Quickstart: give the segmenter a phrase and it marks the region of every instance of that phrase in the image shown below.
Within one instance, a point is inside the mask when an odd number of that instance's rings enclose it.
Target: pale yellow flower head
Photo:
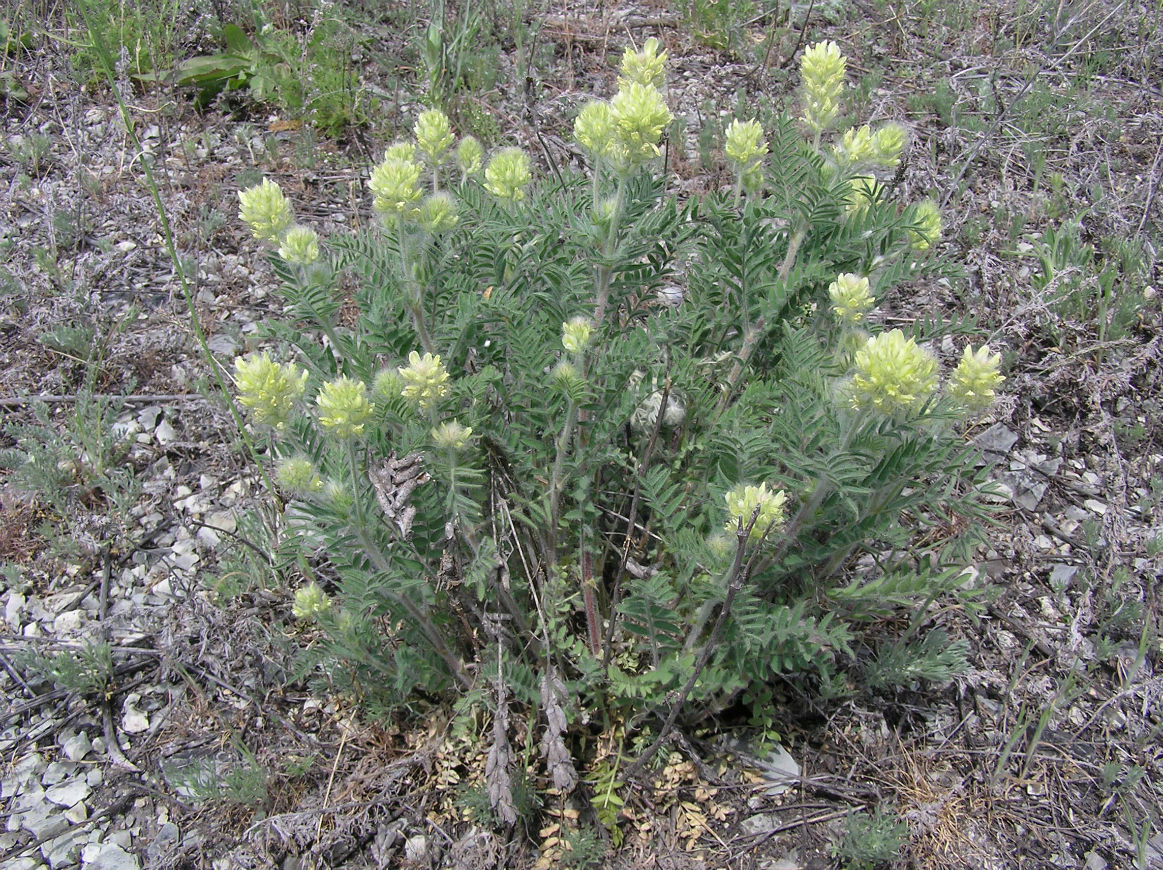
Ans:
[[[454,141],[451,125],[447,115],[438,109],[431,109],[420,113],[414,126],[414,133],[419,148],[433,164],[440,164],[446,156]]]
[[[856,373],[851,384],[851,396],[853,405],[858,408],[873,409],[887,415],[917,410],[931,397],[937,386],[937,362],[931,354],[916,344],[913,338],[906,338],[901,330],[896,329],[870,338],[855,356]]]
[[[609,102],[594,100],[587,103],[582,109],[575,121],[574,128],[575,139],[594,157],[608,157],[617,141],[612,109]]]
[[[320,258],[320,250],[318,234],[311,228],[303,226],[293,226],[283,234],[278,252],[280,257],[289,264],[305,266],[315,263]]]
[[[363,382],[346,377],[342,377],[324,384],[316,398],[319,424],[342,440],[363,434],[366,423],[372,418],[374,406],[369,400],[366,386]]]
[[[314,581],[296,591],[292,608],[293,615],[297,618],[306,621],[313,620],[330,609],[331,603],[329,598]]]
[[[870,203],[876,201],[879,192],[879,188],[875,177],[871,175],[856,175],[849,179],[847,184],[846,213],[851,216],[857,215],[866,210]]]
[[[1006,379],[1000,374],[1001,353],[991,354],[988,345],[982,345],[976,352],[968,345],[964,350],[962,358],[951,376],[948,391],[950,397],[970,413],[975,413],[985,410],[994,401],[996,388]]]
[[[485,188],[500,199],[518,202],[525,198],[525,189],[531,181],[530,161],[528,155],[517,147],[508,147],[500,150],[490,161],[485,171]]]
[[[834,156],[837,163],[843,166],[850,166],[872,162],[877,154],[874,134],[868,124],[863,126],[850,128],[841,135],[840,140],[834,147]]]
[[[809,47],[801,59],[801,77],[804,93],[804,119],[810,128],[817,132],[827,130],[839,112],[839,100],[842,94],[846,72],[846,59],[835,42],[825,41]]]
[[[383,160],[410,163],[415,161],[416,157],[416,147],[415,143],[408,141],[397,141],[392,144],[385,150]]]
[[[729,160],[739,169],[746,169],[766,155],[768,148],[761,125],[756,120],[744,121],[736,119],[726,128],[724,150]]]
[[[436,233],[453,228],[457,224],[459,219],[455,200],[447,193],[443,191],[438,191],[424,199],[419,209],[418,220],[421,226],[430,233]]]
[[[439,400],[445,397],[449,392],[448,381],[450,376],[442,364],[440,356],[426,353],[422,356],[414,350],[409,355],[408,365],[397,370],[403,384],[401,396],[414,404],[422,411],[427,411]]]
[[[658,39],[652,37],[645,40],[639,52],[627,47],[622,59],[620,82],[635,83],[661,88],[665,81],[665,65],[667,57],[666,51],[660,51],[661,43]]]
[[[483,165],[484,152],[483,145],[474,137],[469,135],[462,138],[457,146],[456,153],[457,166],[465,177],[476,175],[481,169]]]
[[[456,420],[452,420],[441,424],[431,430],[431,436],[436,447],[443,449],[456,450],[463,449],[470,441],[473,431],[471,427],[465,427]]]
[[[942,230],[942,222],[939,208],[933,200],[927,198],[916,204],[914,217],[917,228],[909,231],[910,242],[914,250],[922,251],[927,249],[940,238]]]
[[[840,320],[852,324],[858,323],[876,302],[870,292],[869,278],[851,273],[841,273],[830,285],[828,289],[833,311]]]
[[[562,324],[562,343],[565,350],[573,354],[581,353],[588,345],[591,337],[592,327],[590,320],[582,315]]]
[[[277,242],[282,233],[293,224],[293,214],[289,203],[278,184],[265,178],[261,183],[239,192],[240,210],[240,217],[250,228],[255,238],[266,241]]]
[[[387,158],[373,170],[369,184],[374,196],[373,207],[384,216],[395,215],[412,216],[416,211],[417,203],[423,195],[419,185],[421,167],[414,162],[391,158]]]
[[[293,495],[300,497],[306,496],[321,491],[324,485],[314,464],[306,456],[293,456],[281,459],[276,466],[276,479],[280,486]]]
[[[736,534],[741,526],[744,530],[750,527],[749,540],[753,543],[758,542],[784,522],[786,509],[787,495],[782,490],[773,492],[768,490],[765,481],[758,486],[750,485],[738,485],[726,494],[727,520],[724,527],[726,534]]]
[[[267,352],[236,358],[234,362],[235,378],[240,404],[247,408],[256,422],[280,428],[284,426],[295,403],[302,397],[308,376],[307,372],[289,363],[277,363],[271,360]]]
[[[889,169],[897,167],[907,138],[907,133],[901,125],[894,123],[888,123],[878,129],[874,137],[875,163]]]
[[[625,148],[625,160],[632,167],[659,155],[659,144],[663,130],[674,119],[659,90],[655,87],[634,82],[624,83],[610,103],[618,143]]]

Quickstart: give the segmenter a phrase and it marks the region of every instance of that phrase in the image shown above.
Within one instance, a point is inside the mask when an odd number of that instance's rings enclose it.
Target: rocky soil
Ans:
[[[26,99],[6,99],[0,153],[0,428],[8,469],[0,471],[0,682],[7,702],[0,715],[0,863],[10,870],[368,866],[488,868],[534,864],[538,830],[511,839],[464,819],[454,786],[483,762],[479,747],[451,740],[442,721],[413,732],[370,720],[294,671],[297,637],[281,566],[268,564],[260,517],[272,508],[214,386],[213,365],[226,367],[276,305],[271,272],[236,220],[235,191],[265,175],[276,177],[321,232],[369,209],[364,184],[370,159],[417,97],[386,108],[382,125],[330,140],[260,107],[221,103],[199,113],[184,92],[121,81],[142,150],[136,150],[108,86],[75,87],[66,44],[57,36],[15,66]],[[627,845],[593,866],[823,868],[850,812],[891,805],[911,826],[900,867],[1163,868],[1163,691],[1158,592],[1163,570],[1163,375],[1159,301],[1163,106],[1159,9],[1083,6],[1045,54],[1030,44],[992,55],[1011,9],[980,7],[983,18],[964,32],[916,24],[887,6],[858,5],[832,22],[816,15],[812,33],[838,39],[855,59],[873,117],[904,120],[915,135],[901,193],[945,191],[946,251],[967,273],[957,285],[916,287],[888,302],[889,316],[957,311],[975,315],[992,344],[1006,348],[1006,397],[972,434],[998,483],[997,518],[966,577],[991,589],[980,612],[936,602],[930,620],[971,644],[969,673],[947,685],[828,702],[789,682],[781,706],[783,752],[761,759],[749,745],[691,738],[626,809]],[[733,106],[736,92],[789,105],[794,26],[763,64],[706,48],[670,13],[602,7],[532,21],[548,50],[525,79],[506,49],[497,86],[478,98],[530,150],[562,160],[573,106],[606,86],[607,53],[648,35],[662,36],[675,60],[669,93],[690,134],[671,148],[676,182],[694,190],[722,182],[700,162],[698,131]],[[1029,251],[1056,214],[1083,216],[1086,241],[1120,238],[1140,243],[1145,267],[1125,275],[1116,292],[1143,298],[1128,326],[1113,339],[1092,310],[1066,315],[1030,289],[1039,264]],[[1077,60],[1100,48],[1119,53],[1076,94]],[[207,343],[200,346],[166,240],[171,232]],[[402,36],[371,27],[382,52],[411,57]],[[386,90],[383,53],[369,53],[365,77]],[[167,228],[139,168],[153,167]],[[1034,86],[1054,98],[1038,113],[1025,109]],[[939,80],[950,105],[926,98]],[[993,88],[994,114],[980,107]]]

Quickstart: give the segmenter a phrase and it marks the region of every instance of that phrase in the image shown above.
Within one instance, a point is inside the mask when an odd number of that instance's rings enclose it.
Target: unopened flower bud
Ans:
[[[442,423],[431,430],[431,435],[434,445],[442,449],[459,450],[464,448],[471,438],[472,434],[472,428],[463,426],[457,420]]]
[[[490,161],[485,171],[485,188],[500,199],[517,202],[525,198],[525,190],[531,179],[530,161],[524,151],[514,147],[509,147],[500,150]]]
[[[748,538],[750,542],[756,543],[770,535],[770,531],[784,522],[787,498],[786,493],[781,490],[773,492],[767,490],[766,483],[762,483],[758,486],[750,485],[739,485],[728,492],[725,497],[728,518],[725,524],[725,532],[729,534],[737,534],[740,527],[750,530]]]
[[[480,172],[483,164],[484,150],[480,142],[474,137],[470,135],[462,138],[458,144],[456,151],[456,161],[459,169],[464,177],[473,176]]]
[[[289,203],[277,183],[265,178],[260,184],[239,192],[240,210],[240,217],[250,228],[255,237],[266,241],[277,242],[282,233],[293,224],[293,214]]]
[[[870,203],[875,202],[878,196],[879,187],[874,176],[868,175],[856,175],[849,179],[847,184],[846,211],[849,215],[857,215],[866,210]]]
[[[454,227],[458,221],[457,207],[455,202],[449,194],[443,191],[439,191],[425,198],[419,209],[418,220],[421,226],[427,231],[434,234]]]
[[[833,311],[840,320],[850,323],[857,323],[873,306],[875,301],[870,292],[869,278],[850,273],[841,273],[830,285],[828,290],[833,306]]]
[[[627,47],[621,62],[621,75],[623,81],[662,88],[665,80],[665,64],[668,56],[665,51],[659,51],[662,42],[652,37],[645,40],[639,52]]]
[[[354,506],[354,497],[350,488],[345,484],[332,478],[325,482],[321,495],[324,502],[333,510],[341,514],[348,514]]]
[[[401,397],[404,386],[404,382],[396,368],[387,368],[379,370],[373,379],[371,391],[373,399],[377,402],[384,402]]]
[[[276,467],[276,481],[293,496],[302,497],[319,492],[323,487],[323,483],[314,464],[306,456],[294,456],[281,459]]]
[[[303,226],[293,226],[283,234],[278,252],[280,257],[289,264],[305,266],[315,263],[320,258],[320,249],[318,235],[313,229]]]
[[[430,109],[420,114],[414,126],[414,133],[419,147],[434,165],[441,163],[445,157],[454,140],[449,119],[440,109]]]
[[[316,582],[312,582],[296,591],[292,608],[292,612],[296,618],[303,620],[313,620],[330,609],[331,601]]]
[[[942,229],[942,222],[938,206],[932,199],[925,199],[916,204],[914,215],[915,229],[909,229],[909,236],[912,247],[919,252],[927,249],[940,238]]]
[[[249,409],[255,422],[280,428],[285,425],[292,408],[303,394],[308,376],[306,371],[300,370],[290,363],[277,363],[271,360],[267,352],[238,358],[234,361],[235,377],[240,404]]]
[[[324,384],[316,399],[319,424],[343,440],[362,434],[366,423],[371,419],[374,407],[368,398],[366,387],[363,382],[346,377],[342,377]]]
[[[929,400],[937,385],[937,363],[931,354],[917,345],[913,338],[906,339],[901,330],[895,329],[870,338],[854,357],[856,372],[851,385],[852,403],[857,408],[873,409],[888,415],[916,410]]]
[[[550,373],[550,383],[568,397],[575,401],[581,401],[585,394],[585,381],[577,367],[572,362],[563,359],[559,361]]]
[[[409,355],[409,365],[398,368],[398,373],[403,383],[401,394],[405,399],[414,404],[422,411],[426,412],[440,399],[446,396],[449,391],[448,383],[449,375],[442,364],[440,356],[426,353],[422,356],[413,350]]]
[[[846,60],[835,42],[825,41],[809,47],[801,59],[801,76],[804,92],[804,119],[811,129],[818,132],[826,130],[836,118],[839,108],[839,99],[842,94],[846,72]]]
[[[969,412],[974,413],[984,410],[994,401],[996,389],[1004,379],[1000,372],[1000,354],[991,354],[988,345],[982,345],[976,352],[966,345],[962,358],[951,376],[948,392],[951,397]]]

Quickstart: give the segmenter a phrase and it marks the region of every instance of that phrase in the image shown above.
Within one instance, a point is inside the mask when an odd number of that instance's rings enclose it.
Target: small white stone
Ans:
[[[54,786],[66,780],[75,770],[75,766],[71,764],[65,764],[55,761],[48,765],[41,777],[41,783],[46,787]]]
[[[21,627],[21,616],[27,600],[23,594],[15,591],[11,592],[5,605],[5,620],[10,628],[14,631],[19,631]]]
[[[163,419],[158,425],[155,431],[155,435],[158,443],[164,446],[172,443],[178,440],[178,434],[168,421]]]
[[[45,798],[52,803],[65,807],[72,807],[84,800],[90,795],[92,790],[84,779],[75,779],[50,788],[45,793]]]
[[[121,723],[122,730],[130,734],[135,734],[145,732],[149,727],[149,719],[144,713],[136,708],[128,697],[123,707],[123,713]],[[130,698],[135,697],[131,695]]]
[[[81,626],[83,622],[84,611],[80,609],[64,612],[55,618],[53,625],[54,634],[63,634],[76,632]]]
[[[90,860],[84,860],[83,870],[140,870],[139,859],[115,843],[107,842],[99,846],[95,856]]]
[[[61,745],[62,752],[70,761],[77,762],[81,761],[92,749],[92,743],[87,733],[82,730],[72,737],[64,741]]]
[[[78,824],[85,821],[88,817],[88,810],[83,800],[67,810],[64,815],[73,824]]]

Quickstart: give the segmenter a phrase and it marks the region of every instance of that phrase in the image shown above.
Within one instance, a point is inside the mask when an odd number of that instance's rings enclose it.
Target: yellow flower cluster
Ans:
[[[279,242],[280,235],[293,224],[293,214],[289,203],[278,184],[265,178],[260,184],[239,192],[240,210],[240,217],[250,228],[255,238],[272,242]]]
[[[316,582],[313,581],[296,591],[292,608],[293,615],[300,620],[308,621],[316,618],[330,609],[331,604],[330,600]]]
[[[278,252],[280,257],[289,264],[305,266],[315,263],[320,258],[320,249],[318,235],[314,230],[304,226],[293,226],[283,234]]]
[[[293,495],[300,497],[319,492],[324,485],[314,464],[305,456],[294,456],[281,459],[276,466],[276,479],[280,486]]]
[[[841,273],[830,285],[828,289],[833,311],[840,320],[852,324],[859,322],[875,303],[870,291],[869,278],[850,273]]]
[[[996,388],[1006,379],[1000,374],[1000,354],[991,354],[988,345],[983,345],[975,352],[968,345],[964,350],[962,358],[952,375],[948,389],[949,396],[969,412],[974,413],[984,410],[994,401]]]
[[[435,166],[443,162],[454,141],[450,120],[443,112],[437,109],[432,109],[421,113],[418,117],[413,130],[419,148]]]
[[[440,449],[458,450],[463,449],[469,441],[472,435],[472,428],[464,426],[455,420],[440,424],[431,430],[431,436],[435,445]]]
[[[580,316],[562,324],[562,345],[569,353],[578,354],[585,350],[589,343],[592,330],[591,322],[588,318]]]
[[[635,83],[660,88],[664,85],[667,56],[666,51],[660,51],[661,43],[658,39],[652,37],[645,40],[641,51],[634,51],[631,47],[625,50],[621,63],[621,77],[618,84]]]
[[[846,72],[846,59],[835,42],[825,41],[809,47],[802,57],[800,71],[804,94],[804,120],[810,128],[818,133],[827,130],[834,121],[839,111],[839,99],[842,94]]]
[[[762,177],[761,162],[768,150],[761,125],[754,119],[746,122],[736,119],[726,128],[724,149],[728,159],[739,174],[744,187],[751,189],[757,188]]]
[[[384,216],[399,216],[412,217],[417,211],[417,204],[423,195],[419,183],[421,167],[411,159],[406,159],[403,155],[403,149],[394,147],[385,154],[384,160],[374,168],[368,185],[373,193],[373,207]]]
[[[660,155],[659,145],[663,131],[673,118],[660,91],[664,78],[666,54],[658,51],[658,40],[648,39],[639,53],[628,50],[623,59],[619,90],[609,102],[591,101],[585,105],[575,121],[574,130],[575,138],[593,158],[608,161],[619,173],[628,174],[646,161]]]
[[[254,420],[259,423],[279,428],[284,426],[293,407],[303,394],[308,376],[306,371],[297,369],[293,364],[273,362],[267,352],[237,358],[234,362],[235,378],[240,404],[249,409]]]
[[[319,424],[343,440],[362,434],[366,424],[371,418],[375,406],[369,400],[366,386],[363,382],[346,377],[342,377],[324,384],[316,398]]]
[[[401,395],[408,401],[413,403],[422,411],[426,412],[440,399],[446,396],[449,391],[448,383],[449,376],[441,361],[440,356],[426,353],[422,356],[413,350],[409,355],[408,365],[397,370],[402,383]]]
[[[520,148],[508,147],[502,149],[493,156],[485,170],[485,188],[495,196],[501,199],[516,202],[523,200],[525,196],[525,190],[531,179],[530,159]]]
[[[729,534],[737,533],[740,527],[746,529],[750,527],[749,540],[755,544],[784,522],[786,509],[787,495],[782,491],[769,491],[765,482],[758,486],[750,485],[739,485],[728,492],[725,497],[728,517],[724,529]]]
[[[916,344],[914,339],[905,337],[901,330],[895,329],[870,338],[855,356],[856,373],[851,384],[852,404],[858,408],[873,409],[889,415],[916,410],[929,400],[937,386],[937,362],[931,354]]]

